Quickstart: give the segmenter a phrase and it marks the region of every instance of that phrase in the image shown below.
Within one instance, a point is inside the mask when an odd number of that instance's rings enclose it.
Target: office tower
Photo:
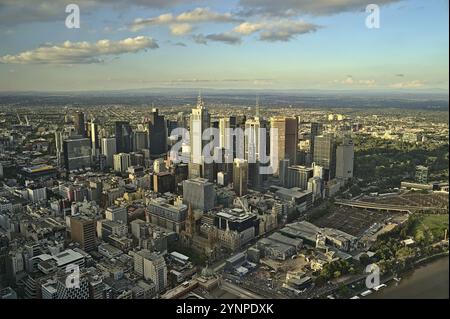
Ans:
[[[347,180],[353,178],[354,154],[354,146],[352,140],[348,138],[344,138],[342,144],[338,145],[336,149],[336,177],[342,179]]]
[[[158,293],[162,291],[166,288],[167,284],[167,268],[166,263],[164,257],[160,254],[144,249],[138,252],[133,252],[134,266],[134,271],[139,274],[143,276],[147,280],[151,280],[155,285],[156,290]]]
[[[87,135],[85,123],[85,116],[83,112],[77,112],[75,115],[74,121],[75,123],[75,134],[81,137],[87,137]]]
[[[134,151],[140,151],[147,148],[148,148],[149,143],[148,142],[149,135],[148,137],[148,132],[144,131],[134,131],[133,144],[134,144],[133,147]]]
[[[323,124],[321,123],[313,122],[311,123],[310,140],[310,157],[312,162],[313,160],[315,137],[318,136],[322,135],[323,131]]]
[[[91,123],[90,124],[90,133],[92,152],[92,156],[98,156],[100,153],[100,139],[99,135],[100,127],[98,122],[96,119],[92,119]]]
[[[286,188],[290,188],[297,187],[303,189],[301,190],[306,190],[308,187],[308,182],[313,176],[313,168],[309,167],[295,165],[293,166],[288,167]]]
[[[419,183],[423,184],[427,184],[428,182],[428,167],[422,166],[423,165],[418,165],[417,167],[416,165],[415,176],[415,180]]]
[[[183,203],[187,205],[191,205],[193,209],[197,209],[201,210],[205,212],[210,210],[214,207],[215,203],[215,198],[216,196],[213,183],[212,183],[205,179],[201,178],[196,178],[183,181]]]
[[[130,154],[124,153],[118,153],[120,154],[116,154],[113,156],[114,164],[114,171],[123,173],[127,171],[128,167],[132,166],[131,165],[130,158]]]
[[[219,130],[220,134],[219,139],[219,147],[229,151],[232,152],[232,148],[233,144],[232,145],[233,138],[231,134],[230,119],[231,118],[220,118],[219,121]]]
[[[169,172],[158,172],[160,173],[155,173],[153,176],[153,191],[157,193],[161,193],[162,194],[168,192],[174,192],[175,190],[175,176],[173,173]]]
[[[90,168],[92,164],[91,161],[91,141],[87,138],[80,138],[76,139],[68,139],[63,141],[64,162],[66,170],[69,171],[80,169]]]
[[[62,165],[63,159],[63,136],[62,131],[58,130],[56,131],[55,132],[55,142],[56,154],[59,167],[60,166]]]
[[[113,168],[114,164],[113,159],[114,154],[116,154],[116,139],[114,138],[102,138],[101,141],[101,148],[102,156],[103,154],[106,158],[106,167],[111,168]]]
[[[70,219],[70,223],[71,239],[76,242],[80,244],[82,249],[87,252],[92,251],[96,249],[96,221],[85,216],[81,215],[79,216],[72,216]]]
[[[177,128],[178,128],[178,121],[176,120],[166,120],[167,132],[167,136],[170,137],[172,132]]]
[[[0,179],[3,178],[4,174],[3,167],[1,163],[0,164]]]
[[[335,177],[336,167],[336,145],[335,140],[333,135],[329,134],[325,135],[316,136],[314,142],[314,147],[313,162],[317,165],[323,167],[324,171],[324,176],[323,178],[327,181],[332,179]]]
[[[290,160],[288,159],[282,159],[281,161],[280,159],[279,170],[279,175],[280,183],[284,186],[286,187],[288,178],[288,168],[290,165]]]
[[[127,224],[127,208],[124,206],[117,206],[113,205],[113,206],[108,207],[105,212],[105,218],[112,221],[117,222],[124,223],[122,224]]]
[[[248,169],[249,165],[247,160],[239,159],[235,159],[233,165],[233,188],[237,195],[237,196],[241,197],[247,193],[248,175]]]
[[[132,151],[132,136],[133,136],[131,127],[129,123],[130,122],[122,121],[119,121],[115,122],[115,128],[116,148],[116,152],[121,153],[128,153]]]
[[[86,273],[81,273],[76,286],[67,286],[71,281],[71,273],[61,272],[57,277],[55,287],[55,292],[49,287],[47,285],[47,290],[51,293],[51,299],[90,299],[89,281]],[[56,294],[52,295],[52,291]]]
[[[298,119],[279,116],[271,117],[270,127],[278,130],[278,138],[279,139],[275,140],[275,135],[271,134],[271,143],[277,143],[277,151],[278,157],[271,153],[271,157],[275,160],[277,157],[278,160],[289,159],[291,165],[295,165],[297,162],[297,155],[298,133]],[[278,171],[276,171],[274,175],[278,175]]]
[[[158,109],[154,108],[150,116],[148,125],[149,143],[150,154],[151,158],[156,158],[164,156],[167,151],[167,127],[166,122],[164,116],[160,115]]]
[[[187,206],[183,204],[173,205],[169,203],[166,199],[161,198],[157,198],[152,200],[148,204],[148,211],[149,221],[153,224],[160,226],[171,231],[175,231],[176,233],[180,233],[184,229],[184,225],[187,215]]]
[[[203,140],[202,135],[205,130],[210,127],[210,115],[204,104],[203,100],[201,95],[199,94],[196,108],[192,109],[192,112],[190,120],[190,153],[191,151],[189,166],[189,178],[201,177],[202,168],[196,165],[203,165],[203,158],[202,153],[204,148],[209,142],[209,140]]]

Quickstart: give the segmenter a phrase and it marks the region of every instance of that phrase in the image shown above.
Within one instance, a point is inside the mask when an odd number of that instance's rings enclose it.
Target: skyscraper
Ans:
[[[130,158],[130,154],[126,153],[120,153],[118,154],[114,154],[113,158],[114,160],[114,171],[124,173],[131,165]]]
[[[99,133],[100,129],[98,121],[96,119],[92,119],[90,125],[90,134],[92,149],[92,156],[98,156],[100,153],[100,138]]]
[[[326,135],[316,136],[314,142],[314,147],[313,162],[317,165],[323,167],[324,171],[324,179],[328,181],[329,180],[334,178],[336,173],[336,145],[334,136],[331,133]]]
[[[197,107],[192,110],[190,121],[190,149],[191,153],[189,165],[189,178],[202,177],[201,174],[202,170],[201,166],[203,163],[203,158],[202,153],[204,148],[209,141],[202,139],[202,135],[205,130],[210,127],[210,115],[204,104],[201,94],[199,94],[197,103]],[[200,170],[198,166],[198,165],[200,165]]]
[[[164,116],[160,115],[158,109],[154,108],[151,113],[148,125],[149,143],[150,154],[151,158],[158,158],[164,155],[167,151],[167,125]]]
[[[102,156],[103,154],[106,158],[106,167],[111,168],[114,166],[113,157],[115,153],[116,155],[116,139],[114,138],[102,138],[101,143],[101,148]]]
[[[116,152],[121,153],[130,153],[132,150],[132,130],[130,125],[129,122],[123,121],[119,121],[115,122],[115,128],[116,148]]]
[[[270,127],[278,130],[278,138],[279,139],[275,140],[275,135],[271,135],[271,143],[275,143],[279,146],[277,148],[278,154],[278,160],[289,159],[291,165],[295,165],[297,162],[297,155],[298,133],[298,119],[294,117],[292,118],[277,116],[271,118]],[[271,154],[272,158],[274,158],[274,154]],[[277,176],[278,171],[274,172]]]
[[[140,151],[149,147],[148,138],[149,140],[149,135],[147,131],[134,131],[133,138],[133,148],[135,152]]]
[[[341,144],[337,146],[336,153],[336,177],[338,178],[347,180],[353,178],[354,154],[354,146],[352,140],[348,138],[344,138]]]
[[[74,119],[75,125],[75,129],[76,135],[83,137],[87,137],[86,131],[85,120],[85,116],[83,112],[77,112]]]
[[[72,241],[78,242],[81,246],[84,251],[88,252],[92,251],[96,249],[96,221],[85,216],[82,215],[78,216],[72,216],[70,219],[70,225],[71,237]]]
[[[90,168],[92,163],[91,158],[91,141],[87,138],[80,138],[76,139],[68,139],[63,141],[64,164],[67,171],[70,171],[79,169]]]
[[[197,209],[201,210],[205,212],[210,210],[214,207],[215,203],[216,194],[214,188],[214,184],[205,179],[201,178],[197,178],[193,179],[190,179],[183,181],[183,202],[187,205],[191,205],[193,209]]]
[[[310,157],[311,161],[313,160],[315,137],[323,134],[323,124],[321,123],[316,122],[312,122],[311,124],[310,139]]]
[[[247,193],[248,175],[248,161],[243,159],[235,159],[233,165],[233,188],[237,195],[237,196],[241,197]]]

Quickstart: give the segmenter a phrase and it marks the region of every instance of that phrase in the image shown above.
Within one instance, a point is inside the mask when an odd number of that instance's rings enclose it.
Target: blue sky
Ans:
[[[419,91],[448,90],[448,0],[380,0],[380,29],[370,29],[365,26],[367,4],[376,1],[356,0],[236,0],[232,1],[130,0],[75,0],[70,2],[80,5],[80,29],[68,29],[65,25],[67,0],[0,0],[0,91],[40,90],[49,91],[105,90],[166,87],[177,88],[315,89],[358,90],[414,90]]]

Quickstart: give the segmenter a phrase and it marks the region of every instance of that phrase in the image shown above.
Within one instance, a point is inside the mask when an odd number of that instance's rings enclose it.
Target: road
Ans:
[[[264,299],[263,297],[256,294],[226,281],[221,281],[220,288],[233,294],[237,296],[242,299]]]

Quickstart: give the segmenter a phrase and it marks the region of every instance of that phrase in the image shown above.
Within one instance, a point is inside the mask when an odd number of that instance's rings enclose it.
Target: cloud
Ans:
[[[67,15],[65,11],[66,6],[72,2],[65,0],[0,0],[0,25],[7,25],[12,26],[26,23],[60,21],[64,21]],[[74,2],[80,7],[81,15],[90,13],[99,8],[109,6],[107,7],[123,11],[131,6],[161,9],[162,8],[167,8],[193,1],[179,0],[78,0]]]
[[[241,14],[248,16],[253,15],[284,16],[291,16],[301,14],[305,14],[317,16],[337,14],[337,13],[353,11],[364,11],[367,5],[373,3],[373,0],[291,0],[240,0],[239,4],[241,8]],[[380,6],[383,5],[398,2],[402,0],[379,0],[375,3]]]
[[[309,33],[314,32],[320,27],[317,25],[300,21],[283,19],[285,20],[272,21],[258,22],[254,23],[250,22],[245,22],[237,26],[233,30],[234,32],[245,35],[249,35],[258,32],[260,32],[259,40],[272,42],[277,41],[288,41],[295,37],[296,35]]]
[[[177,42],[172,45],[177,46],[185,47],[188,46],[184,43],[182,42]]]
[[[239,22],[242,20],[233,17],[231,13],[219,13],[212,11],[208,8],[197,8],[192,10],[183,12],[176,16],[170,13],[163,14],[156,17],[148,18],[145,19],[141,18],[136,19],[131,25],[131,30],[136,31],[148,26],[156,25],[173,24],[201,23],[210,22]]]
[[[401,74],[395,74],[396,77],[403,77],[406,75],[399,73]]]
[[[390,85],[391,88],[403,89],[406,88],[416,88],[423,87],[425,84],[425,82],[420,80],[414,80],[412,81],[395,83]]]
[[[192,37],[195,43],[202,44],[206,45],[209,41],[220,42],[227,44],[236,45],[241,43],[241,37],[238,35],[231,32],[226,32],[222,33],[219,33],[206,35],[206,36],[202,34],[194,35]]]
[[[129,38],[118,41],[104,40],[100,40],[94,43],[85,42],[75,42],[65,41],[64,43],[57,45],[46,44],[32,50],[19,53],[16,55],[6,55],[0,57],[0,63],[23,64],[83,64],[100,63],[104,61],[103,57],[110,55],[118,55],[128,53],[135,53],[147,49],[155,49],[159,47],[155,40],[149,37],[139,36],[133,38]]]
[[[187,34],[191,32],[193,28],[192,25],[191,25],[187,23],[183,23],[179,24],[174,24],[170,25],[170,30],[173,35],[183,35]]]
[[[338,84],[348,85],[363,86],[374,86],[376,85],[376,81],[372,79],[363,79],[357,80],[351,75],[347,75],[347,77],[343,80],[334,80],[333,83]]]

